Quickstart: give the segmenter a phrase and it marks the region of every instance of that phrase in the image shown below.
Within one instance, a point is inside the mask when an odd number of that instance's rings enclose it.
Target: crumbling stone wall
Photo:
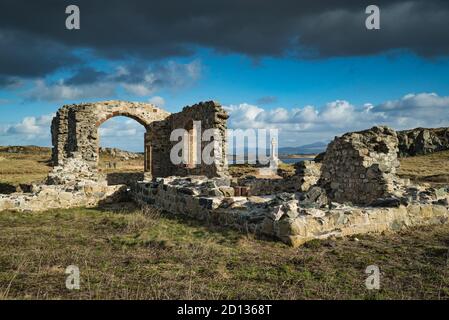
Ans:
[[[157,152],[153,152],[152,166],[156,176],[162,177],[172,175],[176,176],[203,175],[209,177],[218,177],[228,176],[228,170],[226,154],[226,132],[228,115],[224,109],[217,103],[213,101],[208,101],[185,107],[181,112],[172,114],[163,121],[154,123],[150,127],[150,129],[146,135],[147,149],[157,150]],[[178,129],[189,129],[195,121],[201,121],[201,129],[197,136],[199,143],[197,144],[198,158],[206,146],[210,144],[210,140],[206,141],[202,141],[201,137],[205,130],[211,129],[215,129],[218,137],[217,144],[217,152],[212,154],[214,161],[212,164],[207,164],[202,161],[195,165],[191,166],[184,164],[175,165],[170,159],[170,151],[179,141],[170,141],[170,135],[173,130]]]
[[[171,114],[151,104],[116,101],[107,101],[95,103],[87,103],[75,105],[67,105],[59,109],[52,122],[51,128],[53,145],[52,158],[55,166],[64,167],[68,159],[75,157],[80,157],[94,174],[97,174],[97,169],[99,149],[99,138],[98,127],[107,120],[116,116],[125,116],[136,120],[146,128],[146,135],[142,137],[145,147],[145,170],[152,176],[160,177],[172,175],[186,175],[190,174],[203,175],[210,177],[227,175],[226,148],[226,120],[228,116],[221,106],[214,102],[208,102],[200,103],[190,107],[185,107],[181,113]],[[173,164],[170,159],[170,153],[172,146],[177,142],[170,142],[171,131],[178,128],[185,128],[188,123],[193,121],[201,121],[202,131],[213,128],[218,130],[219,136],[218,140],[219,150],[215,157],[214,164],[208,165],[202,163],[192,167],[188,167]],[[202,142],[199,146],[202,150],[208,142]]]
[[[374,127],[368,130],[357,132],[347,133],[340,137],[336,137],[329,145],[324,156],[322,163],[322,175],[319,182],[327,191],[330,198],[337,202],[351,202],[355,204],[369,204],[380,198],[384,198],[390,196],[395,190],[395,185],[399,182],[396,173],[396,168],[400,166],[397,158],[398,146],[398,139],[395,131],[387,127]]]

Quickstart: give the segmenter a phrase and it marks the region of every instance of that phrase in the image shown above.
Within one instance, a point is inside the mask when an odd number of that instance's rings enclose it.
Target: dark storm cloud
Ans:
[[[77,71],[75,75],[68,79],[65,83],[68,85],[76,85],[89,84],[96,83],[97,81],[105,79],[107,75],[105,72],[99,71],[89,67],[82,67]]]
[[[447,1],[434,0],[422,1],[379,0],[374,2],[381,8],[381,31],[368,31],[365,27],[365,8],[373,1],[337,1],[333,0],[317,1],[290,0],[286,1],[240,0],[212,1],[208,0],[168,1],[113,0],[105,1],[70,0],[44,0],[38,1],[2,0],[0,7],[0,75],[41,76],[74,62],[73,50],[78,48],[91,49],[94,54],[108,58],[119,58],[136,57],[140,59],[156,59],[174,56],[185,56],[193,53],[197,46],[212,48],[217,51],[240,53],[253,57],[293,55],[302,58],[323,58],[339,56],[369,55],[396,49],[405,49],[426,57],[449,55],[449,5]],[[81,31],[69,31],[65,29],[65,6],[76,3],[81,9]]]
[[[0,75],[12,77],[16,76],[25,77],[41,76],[54,71],[62,67],[69,67],[79,62],[79,58],[75,57],[68,47],[57,41],[57,39],[52,40],[42,35],[38,36],[30,32],[14,30],[10,30],[0,27]]]

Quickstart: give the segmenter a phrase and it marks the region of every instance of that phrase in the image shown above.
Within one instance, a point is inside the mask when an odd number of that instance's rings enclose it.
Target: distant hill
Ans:
[[[27,146],[0,146],[0,153],[6,153],[29,154],[34,154],[32,155],[41,154],[51,154],[51,147]],[[122,160],[126,160],[139,158],[143,157],[143,153],[138,153],[130,152],[115,148],[106,148],[100,147],[99,151],[102,156],[108,156],[112,158],[118,158]]]
[[[31,154],[36,154],[49,153],[51,152],[51,148],[47,147],[42,147],[30,145],[28,146],[0,146],[0,152],[5,153],[10,153]]]
[[[326,150],[328,143],[324,142],[315,142],[310,144],[304,145],[297,147],[281,147],[277,150],[279,155],[302,154],[317,154],[322,152]]]

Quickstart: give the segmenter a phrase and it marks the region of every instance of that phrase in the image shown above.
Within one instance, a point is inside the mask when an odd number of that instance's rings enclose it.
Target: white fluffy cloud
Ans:
[[[21,122],[11,125],[3,125],[1,131],[3,135],[18,135],[22,136],[27,139],[32,139],[36,137],[42,138],[50,135],[50,127],[52,119],[54,115],[53,114],[36,117],[25,117]]]
[[[100,136],[106,138],[111,138],[130,137],[138,135],[144,136],[143,135],[145,131],[144,127],[135,120],[124,117],[117,117],[109,120],[100,126],[99,131]]]
[[[49,146],[51,143],[51,136],[50,131],[51,121],[54,115],[54,113],[37,117],[31,116],[23,118],[20,122],[13,124],[5,124],[0,123],[0,145],[30,145]]]
[[[25,93],[25,98],[31,100],[55,102],[67,100],[90,99],[100,97],[108,97],[114,94],[115,90],[115,86],[110,83],[87,85],[66,85],[62,79],[56,83],[52,84],[47,83],[41,79],[35,81],[32,89]]]
[[[145,128],[135,120],[125,117],[115,117],[105,122],[99,127],[100,143],[101,147],[114,147],[126,150],[139,152],[143,150],[144,144],[144,138]]]
[[[158,107],[163,107],[165,104],[165,99],[163,97],[157,96],[153,96],[155,97],[151,97],[148,101],[148,102],[157,106]]]
[[[257,106],[248,104],[232,105],[225,107],[230,114],[229,127],[234,129],[259,128],[274,128],[279,129],[281,146],[306,144],[312,142],[332,139],[335,135],[339,135],[345,132],[365,129],[377,125],[388,125],[398,130],[419,127],[442,127],[449,126],[449,97],[441,97],[434,93],[421,93],[419,94],[408,94],[400,99],[386,102],[375,106],[368,103],[362,106],[355,106],[344,100],[339,100],[327,103],[324,107],[320,108],[309,106],[289,110],[284,108],[279,108],[271,110],[266,110]]]

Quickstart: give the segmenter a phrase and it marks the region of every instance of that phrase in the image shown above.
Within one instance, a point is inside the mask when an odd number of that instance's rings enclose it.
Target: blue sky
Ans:
[[[297,7],[296,2],[285,1],[285,6],[273,13],[268,5],[257,10],[231,1],[240,10],[218,11],[199,0],[185,8],[185,14],[171,11],[160,2],[153,9],[168,18],[154,23],[146,11],[118,3],[94,15],[88,15],[79,33],[63,32],[55,27],[55,21],[64,17],[51,5],[43,12],[48,18],[38,21],[32,16],[22,21],[10,18],[23,3],[11,4],[11,11],[0,20],[0,43],[5,50],[0,54],[0,145],[32,144],[50,146],[50,123],[53,113],[64,104],[116,99],[123,100],[151,102],[170,112],[179,112],[184,106],[207,100],[217,100],[230,112],[229,128],[276,128],[280,130],[280,146],[297,146],[318,141],[329,141],[335,135],[380,124],[402,129],[420,126],[449,126],[449,56],[446,12],[449,18],[449,8],[445,3],[435,0],[433,6],[419,0],[380,2],[384,16],[379,33],[367,32],[363,27],[364,7],[348,1],[337,4],[325,0],[321,9]],[[102,145],[124,148],[138,151],[142,149],[143,128],[132,120],[119,117],[107,121],[100,129]],[[124,21],[119,27],[130,30],[104,30],[96,25],[90,29],[86,27],[102,19],[117,15]],[[92,3],[80,1],[81,12],[97,9]],[[131,22],[140,16],[149,25],[143,28]],[[304,56],[301,52],[305,46],[318,53],[314,56]],[[291,47],[294,31],[299,34],[299,46]],[[254,16],[259,19],[245,20],[245,15]],[[279,15],[279,19],[266,20],[273,15]],[[409,22],[422,21],[422,27]]]

